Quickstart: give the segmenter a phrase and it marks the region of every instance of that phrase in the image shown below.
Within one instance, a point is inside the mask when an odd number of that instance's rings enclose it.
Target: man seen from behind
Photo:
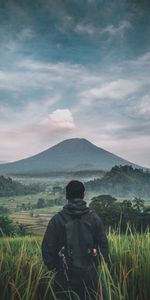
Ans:
[[[78,296],[80,300],[89,299],[96,299],[96,296],[98,288],[98,264],[102,255],[106,263],[108,263],[108,242],[101,219],[93,212],[88,208],[84,199],[84,195],[85,189],[83,184],[79,181],[70,181],[66,188],[66,198],[68,202],[59,213],[58,213],[50,220],[45,233],[42,244],[42,254],[44,262],[48,269],[56,271],[56,275],[54,281],[54,289],[57,299],[77,299],[74,295]]]

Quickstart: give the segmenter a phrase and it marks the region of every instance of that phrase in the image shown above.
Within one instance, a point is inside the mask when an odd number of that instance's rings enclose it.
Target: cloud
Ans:
[[[32,31],[34,30],[28,27],[24,27],[26,28],[23,28],[17,36],[18,36],[19,40],[23,40],[21,41],[27,40],[31,40],[35,35],[34,31]]]
[[[145,96],[143,99],[143,100],[139,107],[139,111],[140,115],[147,117],[145,118],[150,118],[150,96]]]
[[[97,25],[95,25],[91,23],[86,23],[84,22],[76,24],[74,31],[79,34],[93,36],[95,36],[100,39],[100,37],[104,35],[105,34],[107,34],[112,37],[118,36],[119,37],[123,37],[125,33],[127,30],[132,28],[132,26],[130,22],[126,20],[123,20],[116,26],[112,24],[110,24],[105,27],[101,29],[101,27]]]
[[[134,136],[130,139],[128,139],[125,137],[114,138],[113,136],[108,139],[99,139],[99,142],[97,142],[97,144],[107,150],[129,161],[145,167],[150,167],[149,157],[150,145],[150,137],[146,135],[142,135],[144,136]],[[97,137],[97,141],[98,141],[98,136]]]
[[[64,81],[68,86],[68,81],[71,85],[75,80],[80,81],[80,77],[84,77],[85,73],[86,73],[85,68],[79,65],[66,63],[46,63],[38,61],[31,59],[23,59],[23,60],[15,62],[16,70],[4,70],[0,72],[0,89],[8,91],[20,91],[21,93],[30,89],[45,89],[49,90],[53,88],[56,88],[55,85],[59,85],[60,89],[62,83],[64,88]]]
[[[18,46],[19,46],[17,41],[12,40],[8,40],[10,41],[4,45],[6,46],[2,46],[5,47],[5,51],[8,51],[10,53],[15,53],[18,48]]]
[[[141,101],[137,106],[135,109],[135,111],[136,115],[142,117],[146,120],[149,120],[150,122],[150,94],[148,95],[146,95],[142,97]]]
[[[55,144],[58,140],[68,137],[72,135],[75,128],[75,124],[73,116],[69,109],[57,109],[53,111],[50,107],[54,105],[48,100],[43,102],[28,103],[22,111],[2,105],[0,105],[0,114],[3,114],[3,117],[0,121],[0,140],[3,141],[1,147],[0,152],[1,158],[5,157],[5,160],[10,161],[21,159],[26,157],[31,156],[38,152],[42,151],[47,148],[53,143]],[[51,113],[47,113],[51,110]]]
[[[150,51],[148,51],[146,52],[142,55],[141,55],[136,59],[131,60],[127,62],[127,66],[130,68],[132,68],[137,72],[137,76],[138,76],[138,71],[140,77],[141,73],[146,77],[146,73],[150,74],[149,73],[150,61]]]
[[[49,82],[49,79],[46,74],[42,73],[38,74],[39,73],[34,74],[33,72],[25,72],[17,70],[18,71],[1,71],[0,74],[0,89],[2,90],[11,91],[22,92],[27,89],[26,88],[30,89],[34,88],[34,89],[43,87],[45,85]]]
[[[122,20],[118,26],[111,25],[113,24],[107,25],[104,29],[103,28],[100,32],[101,35],[107,33],[112,36],[120,35],[122,36],[125,32],[128,29],[132,28],[132,26],[130,22],[126,20],[123,21]]]
[[[0,138],[3,142],[3,150],[1,147],[1,160],[6,160],[5,150],[12,145],[12,154],[7,151],[7,158],[12,160],[32,155],[47,148],[63,139],[74,137],[85,137],[89,139],[100,146],[120,155],[122,150],[121,144],[123,139],[123,147],[129,140],[134,149],[134,140],[136,137],[141,138],[149,134],[149,100],[148,83],[149,81],[148,70],[145,76],[145,62],[148,58],[148,54],[145,54],[145,58],[140,57],[136,60],[123,62],[118,66],[114,65],[108,66],[104,69],[86,67],[79,64],[61,62],[57,63],[51,62],[47,63],[29,58],[20,60],[14,63],[16,66],[16,70],[1,71],[1,90],[7,92],[11,101],[4,103],[5,99],[1,98],[0,112],[2,116],[0,122]],[[139,61],[141,65],[140,72],[136,72],[139,67]],[[131,160],[129,156],[124,157]],[[145,141],[145,147],[148,147]],[[25,140],[26,144],[22,142]],[[23,144],[24,148],[20,145]]]
[[[91,24],[84,24],[80,23],[82,24],[77,24],[75,27],[74,31],[77,33],[82,34],[86,34],[91,35],[96,34],[97,30],[98,29]]]
[[[1,117],[0,120],[0,124],[1,126],[5,124],[5,126],[9,126],[11,128],[15,128],[19,127],[20,128],[26,124],[30,124],[37,123],[48,114],[48,111],[52,110],[53,106],[57,105],[58,102],[59,104],[60,96],[60,95],[55,93],[55,95],[53,98],[51,95],[36,100],[28,101],[24,101],[20,103],[16,103],[16,105],[13,105],[0,101],[0,113]]]
[[[107,99],[105,100],[111,99],[118,100],[122,100],[129,97],[131,95],[138,91],[140,87],[140,83],[138,81],[134,80],[131,81],[126,79],[120,79],[110,82],[106,82],[102,84],[101,83],[101,87],[95,87],[81,93],[81,95],[83,103],[89,105],[90,103],[92,104],[95,99],[100,100]]]
[[[147,157],[143,148],[150,150],[147,143],[150,129],[149,95],[150,75],[149,20],[149,9],[145,4],[135,4],[128,5],[128,1],[99,1],[95,0],[83,1],[58,1],[48,0],[29,3],[24,1],[10,1],[5,1],[2,13],[2,19],[0,28],[1,40],[0,48],[1,52],[0,93],[0,140],[2,141],[0,149],[0,160],[4,160],[7,152],[7,158],[15,159],[24,157],[40,151],[63,139],[73,136],[84,137],[109,150],[125,156],[125,151],[138,153],[138,148],[143,147],[141,151]]]
[[[75,125],[73,117],[71,111],[68,109],[57,109],[51,113],[46,119],[42,120],[41,125],[50,127],[51,126],[59,130],[60,129],[66,129],[70,130],[75,128]]]

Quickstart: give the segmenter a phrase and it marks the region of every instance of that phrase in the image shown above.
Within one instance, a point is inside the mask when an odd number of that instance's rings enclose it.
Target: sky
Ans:
[[[85,138],[102,148],[120,156],[141,166],[150,167],[150,34],[150,0],[140,0],[26,0],[0,0],[0,147],[0,162],[15,161],[38,153],[65,139],[76,137]]]

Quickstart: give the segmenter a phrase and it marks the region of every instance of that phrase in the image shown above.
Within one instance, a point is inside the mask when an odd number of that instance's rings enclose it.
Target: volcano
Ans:
[[[126,160],[103,149],[98,147],[85,139],[79,138],[71,138],[73,139],[68,139],[61,142],[40,153],[28,158],[23,159],[18,161],[4,164],[0,164],[0,174],[19,175],[43,174],[63,172],[70,172],[87,170],[91,171],[98,170],[102,170],[106,171],[111,169],[114,165],[130,165],[134,167],[138,167],[136,165]]]

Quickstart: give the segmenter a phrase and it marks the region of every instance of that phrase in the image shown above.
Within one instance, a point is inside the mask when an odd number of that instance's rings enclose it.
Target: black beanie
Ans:
[[[84,194],[85,188],[82,182],[74,180],[73,180],[71,181],[70,181],[66,187],[66,197],[68,200],[72,200],[77,198],[82,199],[84,198]]]

